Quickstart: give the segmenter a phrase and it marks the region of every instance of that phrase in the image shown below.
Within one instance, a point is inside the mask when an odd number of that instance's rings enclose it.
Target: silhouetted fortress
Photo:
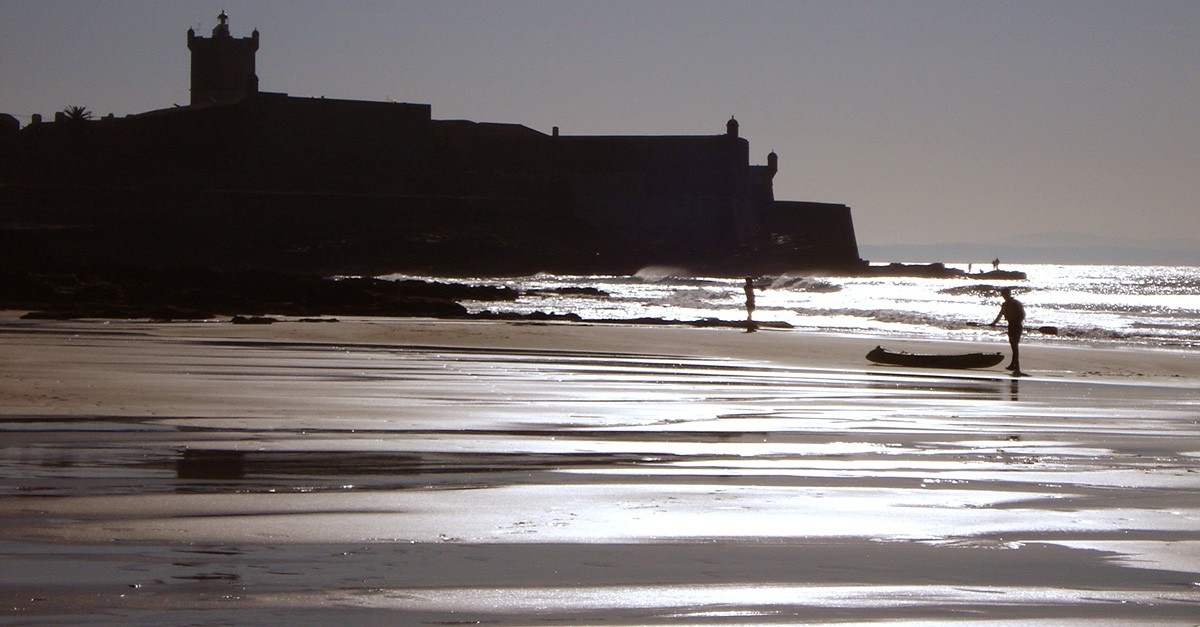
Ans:
[[[697,136],[573,136],[543,133],[520,125],[432,119],[430,105],[298,97],[259,91],[254,60],[260,37],[232,38],[224,12],[209,38],[186,34],[191,56],[191,104],[122,117],[80,121],[60,113],[53,122],[37,120],[22,129],[11,116],[0,116],[0,154],[4,261],[11,264],[119,262],[331,271],[394,271],[497,274],[540,271],[629,273],[649,264],[673,264],[719,274],[768,273],[808,267],[861,267],[849,208],[841,204],[775,201],[772,184],[779,158],[771,152],[765,165],[750,165],[749,145],[732,117],[721,134]]]

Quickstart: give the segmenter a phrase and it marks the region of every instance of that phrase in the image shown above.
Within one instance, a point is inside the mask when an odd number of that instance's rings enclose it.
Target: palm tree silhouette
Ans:
[[[80,106],[69,106],[62,111],[66,121],[76,124],[93,119],[93,115],[86,107]]]

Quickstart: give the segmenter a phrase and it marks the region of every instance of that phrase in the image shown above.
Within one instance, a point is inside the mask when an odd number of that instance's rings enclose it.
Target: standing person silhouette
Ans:
[[[747,313],[746,333],[756,332],[756,325],[752,319],[755,308],[755,299],[753,277],[745,277],[744,289],[745,295],[745,305]]]
[[[1012,359],[1006,369],[1011,370],[1014,376],[1024,376],[1020,368],[1019,353],[1019,344],[1023,331],[1023,325],[1025,318],[1024,304],[1012,297],[1011,288],[1006,287],[999,290],[1004,300],[997,316],[990,326],[996,326],[1002,317],[1007,321],[1007,331],[1012,354]]]

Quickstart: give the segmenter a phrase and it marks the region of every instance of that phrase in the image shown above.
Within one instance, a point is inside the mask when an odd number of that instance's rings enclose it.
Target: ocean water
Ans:
[[[1027,328],[1055,327],[1058,334],[1031,332],[1028,340],[1189,349],[1200,348],[1200,267],[1095,265],[1005,264],[1002,269],[1024,271],[1028,279],[1016,281],[965,278],[859,277],[802,274],[758,277],[755,320],[785,322],[797,328],[841,333],[916,338],[996,341],[999,330],[977,325],[991,323],[1000,308],[999,287],[1010,287],[1027,309]],[[742,280],[693,276],[681,268],[649,267],[631,276],[578,276],[543,274],[525,277],[453,279],[476,285],[507,286],[523,293],[515,302],[464,302],[470,311],[574,313],[586,319],[628,319],[648,317],[684,321],[711,319],[734,321],[745,319]],[[446,279],[393,275],[387,278]],[[965,270],[967,265],[947,264]]]

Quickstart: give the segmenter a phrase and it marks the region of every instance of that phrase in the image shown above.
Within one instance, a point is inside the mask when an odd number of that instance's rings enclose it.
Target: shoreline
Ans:
[[[844,369],[886,369],[940,373],[947,376],[981,374],[1010,375],[1000,367],[963,370],[916,369],[872,364],[864,356],[877,345],[913,352],[1002,352],[1007,359],[1010,351],[1004,335],[997,333],[995,341],[984,342],[798,329],[784,323],[758,322],[759,334],[746,334],[744,322],[709,319],[690,321],[655,319],[617,320],[580,320],[540,316],[487,316],[459,318],[336,316],[317,318],[266,314],[264,324],[241,324],[224,319],[169,321],[94,318],[50,321],[20,319],[24,311],[0,310],[0,325],[40,324],[85,330],[105,326],[138,330],[143,333],[203,339],[207,337],[324,342],[355,342],[410,345],[419,344],[489,348],[513,347],[551,350],[566,345],[581,350],[638,352],[648,346],[667,347],[679,356],[733,357],[802,366]],[[1183,347],[1110,346],[1096,343],[1040,343],[1030,333],[1022,343],[1022,358],[1034,376],[1061,378],[1106,378],[1126,382],[1138,378],[1185,385],[1200,384],[1200,355]],[[636,336],[660,332],[682,337],[645,343]],[[514,330],[536,328],[536,333],[493,334],[471,330],[494,328]]]

